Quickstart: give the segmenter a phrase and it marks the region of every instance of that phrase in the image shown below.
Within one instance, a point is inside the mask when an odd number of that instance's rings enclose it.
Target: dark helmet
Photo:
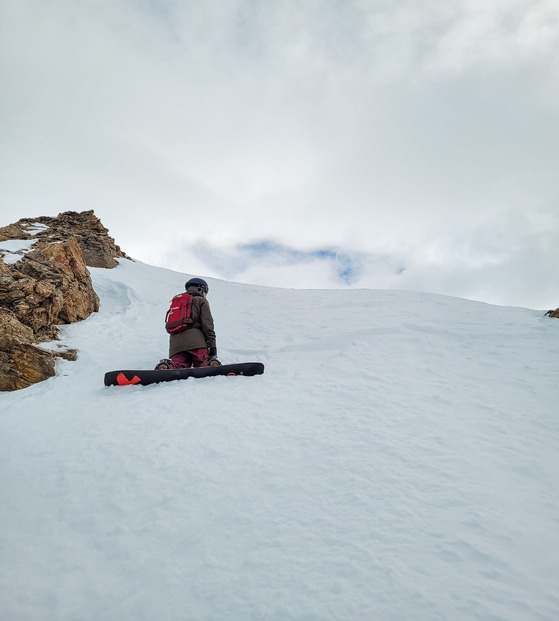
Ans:
[[[185,283],[185,289],[187,290],[193,286],[197,288],[200,293],[208,293],[209,289],[208,285],[206,281],[200,278],[192,278]]]

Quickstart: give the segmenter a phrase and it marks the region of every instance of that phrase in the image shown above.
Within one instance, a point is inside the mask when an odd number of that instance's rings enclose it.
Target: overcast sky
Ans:
[[[352,287],[417,289],[504,304],[546,309],[559,306],[559,3],[551,0],[0,0],[1,90],[1,226],[25,217],[93,209],[125,252],[137,259],[185,272],[259,284],[293,287]]]

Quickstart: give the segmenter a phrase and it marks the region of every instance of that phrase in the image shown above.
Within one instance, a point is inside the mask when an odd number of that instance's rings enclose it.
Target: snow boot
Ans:
[[[171,360],[169,359],[161,359],[159,363],[155,366],[154,370],[163,370],[170,369],[171,367]]]

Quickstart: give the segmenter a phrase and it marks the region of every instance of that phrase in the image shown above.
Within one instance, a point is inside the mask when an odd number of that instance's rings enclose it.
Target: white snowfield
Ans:
[[[267,366],[264,376],[194,379],[149,386],[103,387],[103,375],[107,370],[152,368],[168,351],[163,319],[172,295],[183,290],[187,275],[125,260],[115,270],[91,269],[102,310],[85,321],[62,329],[63,344],[80,349],[78,362],[59,361],[57,377],[24,390],[0,395],[1,482],[0,525],[0,618],[7,621],[243,621],[257,619],[408,621],[557,621],[559,613],[559,320],[546,318],[541,310],[501,307],[429,294],[366,290],[331,291],[283,290],[209,280],[221,362],[262,361]]]

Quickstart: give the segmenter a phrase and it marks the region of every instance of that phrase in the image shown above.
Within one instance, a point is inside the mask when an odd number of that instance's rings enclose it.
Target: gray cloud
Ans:
[[[544,0],[462,0],[447,4],[428,0],[320,2],[225,0],[197,2],[115,0],[104,2],[3,0],[1,24],[2,133],[2,189],[5,219],[93,207],[125,250],[141,259],[179,268],[186,260],[201,273],[225,276],[212,258],[215,253],[238,258],[241,245],[266,239],[293,250],[290,260],[276,256],[275,263],[238,269],[237,276],[275,284],[287,280],[302,286],[339,286],[339,277],[331,258],[307,259],[317,249],[334,248],[343,255],[364,257],[361,275],[352,285],[419,288],[513,304],[553,304],[556,278],[550,269],[559,237],[558,195],[559,22],[555,8]],[[405,262],[407,270],[396,277],[392,268]]]

